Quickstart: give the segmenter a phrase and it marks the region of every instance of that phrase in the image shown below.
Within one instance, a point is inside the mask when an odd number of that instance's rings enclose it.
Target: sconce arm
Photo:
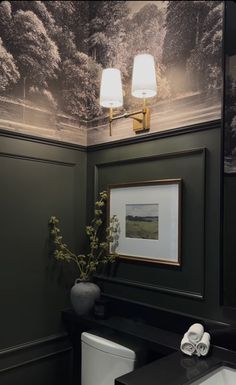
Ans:
[[[125,112],[124,114],[118,115],[117,115],[110,117],[109,118],[110,121],[118,120],[122,118],[127,118],[132,117],[130,118],[135,119],[141,122],[143,120],[137,117],[134,116],[142,113],[144,116],[147,112],[147,110],[145,107],[144,109],[132,112]]]
[[[135,121],[136,121],[138,125],[136,129],[134,128],[135,131],[140,131],[149,130],[150,126],[150,111],[148,108],[144,107],[143,109],[132,112],[125,112],[124,114],[118,115],[113,116],[112,111],[110,108],[109,121],[110,137],[112,134],[112,122],[123,118],[132,118],[134,122]]]

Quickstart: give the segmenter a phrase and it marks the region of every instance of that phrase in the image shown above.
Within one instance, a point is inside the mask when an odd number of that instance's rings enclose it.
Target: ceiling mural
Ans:
[[[222,64],[222,36],[223,2],[218,1],[31,1],[1,1],[0,9],[0,128],[79,144],[94,144],[134,136],[131,122],[127,120],[114,123],[113,135],[110,139],[107,118],[107,110],[99,107],[99,91],[102,68],[115,67],[121,69],[124,94],[124,107],[116,113],[140,108],[140,101],[131,96],[131,76],[134,56],[139,53],[150,53],[155,57],[158,91],[157,96],[148,101],[152,111],[151,132],[167,130],[220,118],[221,108]]]

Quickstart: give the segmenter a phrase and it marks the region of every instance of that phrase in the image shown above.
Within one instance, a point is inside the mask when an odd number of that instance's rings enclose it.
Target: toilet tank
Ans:
[[[136,355],[135,351],[118,343],[90,333],[84,332],[81,336],[82,359],[81,368],[81,385],[114,385],[114,380],[118,377],[134,370]]]

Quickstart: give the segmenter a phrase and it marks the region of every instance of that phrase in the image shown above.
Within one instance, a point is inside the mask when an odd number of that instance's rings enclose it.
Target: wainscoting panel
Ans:
[[[223,286],[222,299],[225,306],[236,307],[236,296],[235,298],[236,288],[235,272],[236,264],[235,258],[236,242],[235,231],[236,221],[236,217],[234,213],[236,212],[236,177],[235,173],[233,174],[225,174],[224,177],[224,250],[224,255],[222,267],[223,273]]]
[[[0,381],[2,385],[38,384],[39,385],[44,384],[49,385],[58,384],[63,385],[72,383],[72,348],[70,343],[66,334],[62,333],[59,335],[51,336],[47,338],[42,338],[36,341],[16,346],[9,349],[2,349],[0,352]]]
[[[177,267],[140,262],[128,261],[121,261],[117,264],[113,274],[126,284],[134,285],[182,296],[182,295],[195,298],[203,299],[204,291],[203,270],[204,272],[204,226],[205,188],[205,148],[199,148],[179,152],[167,153],[133,159],[115,161],[97,164],[95,173],[96,177],[97,190],[101,191],[111,184],[164,179],[172,179],[181,178],[183,183],[182,210],[181,214],[182,218],[182,229],[181,266]],[[187,258],[190,254],[192,258]]]
[[[52,246],[49,239],[48,219],[53,215],[59,218],[64,241],[74,250],[83,252],[84,244],[84,228],[86,220],[86,167],[87,155],[83,149],[41,140],[40,141],[6,136],[2,134],[0,138],[0,178],[1,182],[0,195],[0,259],[1,263],[0,276],[0,299],[1,317],[0,340],[0,384],[12,384],[67,384],[71,360],[71,346],[65,336],[60,337],[64,329],[61,320],[61,311],[69,305],[69,291],[76,277],[75,267],[55,260],[52,254]]]
[[[100,271],[95,278],[106,294],[163,308],[168,308],[173,310],[189,312],[193,314],[208,314],[209,318],[213,318],[220,308],[215,304],[219,302],[219,283],[217,274],[213,277],[210,270],[216,270],[219,256],[217,243],[208,243],[211,237],[217,238],[220,202],[219,197],[219,190],[220,170],[218,157],[220,133],[219,129],[211,127],[200,132],[192,132],[173,137],[165,137],[143,143],[136,143],[118,144],[112,148],[94,147],[88,154],[88,177],[89,185],[88,190],[90,203],[94,200],[100,191],[106,189],[108,185],[152,180],[181,178],[183,182],[182,205],[182,241],[181,266],[179,267],[128,260],[119,260],[112,266]],[[216,295],[210,296],[214,286]],[[214,211],[214,221],[212,215]]]

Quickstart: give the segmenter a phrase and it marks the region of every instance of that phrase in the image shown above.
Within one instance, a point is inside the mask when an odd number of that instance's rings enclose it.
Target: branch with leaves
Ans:
[[[94,217],[91,222],[90,226],[86,226],[86,233],[89,239],[89,252],[86,254],[79,254],[77,255],[70,250],[68,246],[64,243],[59,226],[59,220],[54,216],[51,217],[49,221],[49,228],[52,241],[55,247],[54,256],[57,260],[61,260],[69,263],[74,261],[79,271],[79,279],[84,280],[89,280],[99,265],[104,265],[110,262],[114,262],[117,256],[116,249],[118,245],[119,233],[119,225],[117,217],[113,216],[110,220],[109,226],[104,227],[104,214],[107,198],[107,192],[104,191],[99,194],[99,199],[95,204]]]

